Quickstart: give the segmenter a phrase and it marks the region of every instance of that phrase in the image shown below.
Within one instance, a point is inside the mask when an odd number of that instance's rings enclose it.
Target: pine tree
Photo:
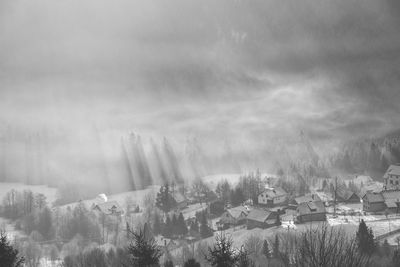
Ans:
[[[249,258],[249,256],[248,252],[244,249],[242,248],[239,252],[239,253],[237,257],[237,261],[236,266],[239,267],[254,267],[255,265],[253,261]]]
[[[43,235],[43,237],[47,240],[51,238],[52,224],[53,224],[52,219],[52,214],[50,209],[47,206],[40,212],[39,217],[38,228],[39,232]]]
[[[270,256],[270,252],[269,245],[267,240],[264,240],[263,245],[262,252],[265,257],[269,258]]]
[[[4,232],[0,232],[0,260],[1,266],[17,267],[22,266],[24,262],[24,258],[18,256],[19,253],[17,249],[13,248],[10,244],[5,233]]]
[[[172,225],[171,226],[172,230],[172,234],[175,235],[179,235],[179,227],[176,215],[174,213],[172,217],[172,223],[171,221]]]
[[[155,240],[146,236],[144,230],[140,229],[138,232],[130,231],[130,236],[132,236],[132,240],[130,245],[128,246],[127,251],[129,258],[130,263],[134,266],[139,266],[148,267],[159,266],[159,258],[161,257],[162,253],[160,249],[156,244]]]
[[[190,227],[190,231],[197,233],[199,232],[199,226],[197,218],[196,220],[191,223]]]
[[[213,246],[208,248],[208,255],[206,255],[206,260],[209,262],[211,266],[220,267],[229,267],[233,266],[237,263],[238,259],[236,255],[235,251],[233,247],[233,242],[231,238],[227,238],[226,236],[221,234],[216,236],[216,241]]]
[[[382,245],[382,251],[385,256],[389,256],[390,254],[391,249],[387,239],[385,239],[383,244]]]
[[[277,258],[278,258],[280,253],[279,250],[280,245],[279,244],[279,239],[278,235],[275,235],[274,250],[273,249],[274,257]]]
[[[165,186],[161,186],[160,189],[161,190],[157,193],[156,202],[156,206],[162,210],[165,214],[169,212],[172,208],[174,203],[173,204],[173,199],[170,193],[168,182]]]
[[[325,189],[328,185],[326,180],[323,180],[322,189],[325,190]]]
[[[186,235],[188,232],[188,230],[182,213],[180,213],[178,217],[179,234],[182,235]]]
[[[155,235],[156,235],[160,234],[162,230],[161,219],[159,214],[157,213],[159,212],[155,212],[153,220],[153,230]]]
[[[282,224],[281,221],[279,213],[277,215],[275,224],[278,226],[280,226]]]
[[[208,226],[207,218],[205,213],[202,213],[202,215],[200,225],[200,234],[202,238],[206,238],[210,236],[212,236],[212,231]]]
[[[167,237],[171,237],[172,233],[172,224],[169,216],[167,216],[165,223],[163,234],[163,236]]]
[[[371,254],[375,249],[375,245],[374,236],[371,228],[368,228],[366,224],[363,219],[362,219],[359,225],[359,228],[356,234],[356,237],[358,242],[358,246],[361,252],[367,254]]]

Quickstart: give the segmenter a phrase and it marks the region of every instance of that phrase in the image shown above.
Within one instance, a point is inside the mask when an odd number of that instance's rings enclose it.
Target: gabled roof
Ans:
[[[363,199],[365,199],[370,203],[375,203],[384,202],[384,199],[382,194],[380,193],[374,193],[368,192],[364,195]]]
[[[277,188],[267,188],[259,195],[263,194],[267,194],[269,198],[270,197],[272,198],[275,197],[285,195],[288,193],[283,189],[279,187],[275,187]]]
[[[390,174],[391,175],[395,175],[400,176],[400,166],[398,165],[390,165],[388,169],[384,175],[383,178],[388,178]]]
[[[306,194],[308,195],[298,197],[294,199],[297,204],[303,203],[306,202],[320,201],[321,200],[319,196],[316,194]]]
[[[299,214],[299,215],[303,215],[321,213],[326,213],[326,210],[324,205],[322,201],[316,201],[312,202],[307,202],[299,204],[297,210]]]
[[[239,218],[243,212],[245,214],[243,215],[248,215],[249,212],[247,208],[243,206],[237,206],[239,207],[235,207],[227,210],[227,212],[229,212],[233,218]]]
[[[349,190],[343,186],[338,186],[337,191],[336,189],[337,195],[338,197],[346,201],[350,199],[353,195],[356,195],[358,197],[355,193],[350,190]]]
[[[391,201],[385,201],[385,203],[388,209],[389,208],[397,208],[397,204],[395,202]]]
[[[385,201],[389,200],[393,200],[395,202],[400,202],[400,191],[396,190],[397,191],[384,191],[383,190],[382,195]]]
[[[116,201],[106,201],[108,202],[99,203],[94,206],[93,209],[97,209],[107,215],[118,213],[123,213],[123,211],[122,209]]]
[[[252,210],[251,210],[247,217],[247,219],[256,221],[261,222],[265,222],[272,213],[272,212],[267,210],[261,209],[254,209]]]

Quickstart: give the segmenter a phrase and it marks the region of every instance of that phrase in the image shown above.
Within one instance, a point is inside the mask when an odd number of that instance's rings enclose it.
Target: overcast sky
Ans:
[[[123,133],[132,130],[142,133],[183,139],[187,135],[196,135],[216,143],[223,138],[250,147],[269,142],[274,137],[295,135],[302,129],[316,142],[379,134],[399,127],[400,95],[400,5],[398,0],[344,0],[340,1],[324,0],[228,0],[167,0],[120,0],[116,1],[102,0],[1,0],[0,5],[0,119],[3,125],[12,125],[23,131],[44,127],[61,129],[75,136],[93,127],[101,132],[114,131]]]

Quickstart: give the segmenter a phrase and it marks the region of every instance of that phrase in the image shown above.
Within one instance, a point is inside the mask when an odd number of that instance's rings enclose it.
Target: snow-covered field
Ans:
[[[37,193],[41,193],[45,195],[48,203],[53,203],[56,199],[57,189],[55,188],[49,187],[45,185],[28,185],[20,183],[0,183],[0,201],[2,201],[6,194],[13,189],[17,191],[31,190],[32,192]]]

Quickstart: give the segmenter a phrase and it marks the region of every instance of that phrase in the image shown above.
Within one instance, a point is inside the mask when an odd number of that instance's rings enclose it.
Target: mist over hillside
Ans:
[[[340,4],[308,0],[299,5],[297,1],[278,3],[274,1],[188,1],[176,0],[163,3],[156,1],[121,1],[118,5],[108,1],[66,2],[41,0],[34,3],[24,3],[20,1],[3,1],[0,5],[0,147],[2,180],[57,184],[64,181],[80,181],[121,190],[126,187],[139,188],[154,181],[166,179],[187,179],[212,173],[241,172],[258,168],[267,172],[273,172],[294,162],[309,161],[314,164],[332,165],[331,155],[345,153],[341,143],[378,137],[396,129],[400,123],[399,108],[399,37],[398,4],[393,1],[345,1]],[[353,158],[354,171],[359,171],[362,164]],[[132,141],[131,134],[140,135],[140,140]],[[141,176],[135,184],[129,177]]]

